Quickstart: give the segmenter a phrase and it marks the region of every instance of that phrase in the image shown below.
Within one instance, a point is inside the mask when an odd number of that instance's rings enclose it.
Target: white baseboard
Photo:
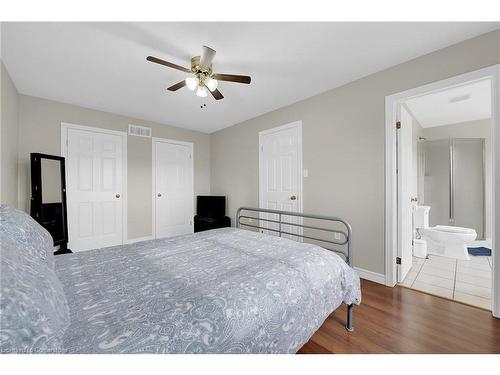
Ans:
[[[130,239],[128,239],[124,241],[124,244],[130,244],[138,242],[150,240],[154,239],[154,237],[152,236],[147,236],[143,237],[136,238]]]
[[[354,267],[355,271],[357,272],[360,277],[360,278],[374,282],[385,285],[385,275],[371,271],[356,267]]]

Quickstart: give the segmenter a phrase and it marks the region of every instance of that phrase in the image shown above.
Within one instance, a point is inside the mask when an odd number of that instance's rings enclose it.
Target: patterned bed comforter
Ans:
[[[334,309],[343,302],[359,304],[361,297],[358,275],[337,255],[317,246],[244,230],[226,228],[177,237],[141,242],[133,244],[58,256],[55,260],[57,274],[63,285],[70,310],[70,323],[63,338],[63,351],[71,353],[294,353],[303,346]]]

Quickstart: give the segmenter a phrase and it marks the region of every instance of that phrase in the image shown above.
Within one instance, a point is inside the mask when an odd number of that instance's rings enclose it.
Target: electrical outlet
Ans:
[[[340,241],[341,239],[341,234],[337,232],[335,232],[334,235],[335,240],[336,240]]]

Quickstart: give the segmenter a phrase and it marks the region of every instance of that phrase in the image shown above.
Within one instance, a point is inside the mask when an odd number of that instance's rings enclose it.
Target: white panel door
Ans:
[[[260,133],[260,207],[263,208],[294,212],[300,212],[302,196],[298,195],[302,188],[301,157],[302,159],[301,125],[281,127]],[[299,233],[298,227],[290,225],[282,225],[282,231],[290,233]],[[261,221],[261,226],[271,229],[279,230],[278,224]],[[297,223],[298,219],[292,216],[284,216],[281,221]],[[278,215],[270,214],[262,214],[260,217],[278,221]],[[279,235],[279,233],[269,230],[267,234]],[[286,234],[282,237],[292,237]]]
[[[402,282],[412,266],[413,215],[413,205],[411,201],[413,188],[412,187],[413,178],[412,171],[413,164],[412,149],[412,118],[405,108],[401,106],[401,114],[400,119],[401,127],[397,131],[398,193],[398,255],[401,259],[401,264],[398,265],[398,282]]]
[[[192,144],[171,143],[166,141],[161,141],[153,140],[155,165],[155,232],[156,238],[168,237],[185,234],[193,232],[193,201],[194,197],[193,188],[193,171]]]
[[[117,135],[69,128],[67,136],[67,179],[68,221],[69,243],[73,251],[80,251],[122,244],[123,222],[123,136]]]

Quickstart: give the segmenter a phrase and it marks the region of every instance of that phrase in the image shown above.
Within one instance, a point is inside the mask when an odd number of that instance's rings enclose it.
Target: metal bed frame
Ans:
[[[343,246],[346,245],[346,252],[338,249],[322,246],[323,248],[340,254],[344,257],[347,264],[351,267],[352,258],[351,254],[352,248],[352,229],[349,223],[342,219],[337,217],[321,215],[299,213],[260,208],[246,207],[241,207],[237,210],[236,217],[236,227],[241,228],[242,226],[269,231],[277,233],[280,238],[283,234],[293,236],[305,239],[317,241],[331,245]],[[332,222],[340,223],[345,227],[345,231],[321,227],[306,225],[301,223],[297,223],[282,221],[283,216],[292,216],[300,218],[307,218],[327,221]],[[334,235],[334,239],[326,239],[314,237],[309,235],[307,236],[302,233],[293,233],[283,230],[282,225],[287,225],[294,226],[298,228],[323,231]],[[349,304],[347,308],[346,330],[353,331],[353,305]],[[260,226],[261,221],[270,223],[277,224],[278,229],[263,227]],[[261,213],[268,214],[273,214],[278,215],[278,220],[262,217]],[[258,213],[258,217],[242,214],[243,211]],[[258,221],[259,225],[250,224],[249,222],[242,221],[242,219],[247,221],[252,220]],[[335,234],[340,235],[340,240],[335,238]]]

